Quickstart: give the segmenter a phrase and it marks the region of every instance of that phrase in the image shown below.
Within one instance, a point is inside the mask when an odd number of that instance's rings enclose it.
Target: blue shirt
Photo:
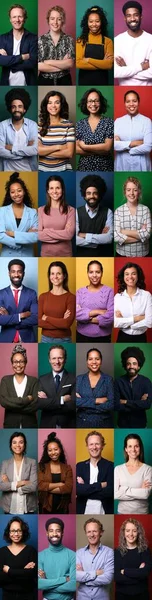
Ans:
[[[112,377],[104,373],[101,373],[101,377],[94,388],[91,388],[88,373],[77,376],[77,380],[76,392],[81,396],[80,398],[76,397],[76,404],[78,416],[83,416],[81,417],[85,419],[86,427],[88,419],[92,419],[91,420],[90,426],[100,426],[100,421],[106,421],[114,407],[114,399],[113,382]],[[96,398],[101,398],[107,397],[107,401],[102,404],[96,404]]]
[[[0,158],[1,156],[0,165],[0,171],[10,171],[9,163],[9,159],[12,163],[12,160],[21,160],[22,169],[24,172],[24,159],[28,159],[29,165],[29,171],[37,171],[37,148],[38,130],[36,122],[32,120],[25,117],[22,127],[26,137],[26,144],[17,152],[12,150],[8,150],[4,147],[7,143],[13,145],[15,141],[15,135],[16,131],[11,118],[5,120],[0,122]],[[28,146],[28,142],[32,140],[35,142],[30,146]]]
[[[76,564],[81,564],[84,570],[80,571],[76,571],[76,578],[80,585],[79,586],[77,594],[77,600],[109,600],[109,585],[113,579],[114,567],[114,553],[112,549],[106,546],[100,544],[95,555],[90,550],[88,545],[83,548],[79,549],[76,554]],[[96,570],[103,569],[104,573],[101,575],[96,576]]]

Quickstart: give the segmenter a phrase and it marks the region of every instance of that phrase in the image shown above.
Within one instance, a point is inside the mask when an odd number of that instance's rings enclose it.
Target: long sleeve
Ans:
[[[33,231],[34,232],[24,231],[20,231],[18,228],[15,232],[14,230],[14,235],[15,243],[18,244],[32,244],[37,242],[38,238],[38,233]],[[36,209],[32,209],[32,216],[31,221],[30,228],[37,229],[38,231],[38,216],[37,211]],[[8,237],[9,239],[9,236],[5,236]]]
[[[96,408],[98,412],[102,412],[114,409],[113,408],[114,401],[113,382],[111,377],[108,378],[105,383],[104,388],[102,388],[102,376],[101,379],[101,386],[98,385],[96,391],[92,392],[90,388],[89,381],[87,386],[87,380],[88,376],[79,375],[77,378],[77,384],[76,389],[77,393],[81,396],[80,398],[76,397],[76,404],[77,408],[86,407],[95,409]],[[96,397],[105,397],[106,395],[107,401],[103,404],[96,404]],[[83,387],[83,380],[86,385],[86,393],[85,391],[85,387]],[[106,384],[106,390],[104,389]],[[85,382],[84,380],[85,377]]]
[[[73,294],[69,294],[67,299],[66,310],[70,310],[70,316],[66,318],[62,317],[47,316],[47,318],[45,321],[41,318],[43,314],[43,299],[40,297],[44,295],[40,295],[39,302],[39,326],[43,328],[50,329],[54,328],[55,329],[60,329],[64,331],[65,330],[69,328],[72,324],[74,320],[75,316],[75,297]],[[55,296],[52,297],[55,298]]]
[[[21,489],[20,493],[23,494],[33,493],[36,492],[37,488],[37,466],[36,461],[37,460],[33,459],[31,465],[30,474],[29,479],[30,483],[26,484],[25,485],[21,487]]]
[[[88,566],[88,570],[81,570],[83,571],[76,570],[76,577],[77,581],[81,584],[85,583],[88,587],[92,584],[93,587],[98,587],[110,584],[113,578],[114,568],[114,553],[112,549],[104,546],[104,559],[101,552],[101,560],[99,555],[96,559],[95,564],[95,568],[93,569]],[[82,564],[83,568],[83,549],[79,549],[76,554],[76,564]],[[96,571],[100,568],[104,571],[102,575],[96,575]],[[87,556],[84,562],[86,563]],[[100,565],[101,562],[101,566]]]
[[[73,485],[73,476],[72,469],[70,465],[67,465],[65,471],[65,475],[64,477],[61,470],[61,481],[64,485],[63,487],[62,485],[62,490],[61,494],[71,494]],[[48,469],[47,467],[43,473],[39,467],[38,476],[38,487],[39,491],[49,491],[49,485],[52,481],[51,471],[49,474]]]
[[[55,229],[52,227],[44,228],[43,223],[43,215],[41,210],[39,210],[38,219],[39,224],[38,227],[38,239],[43,242],[46,242],[53,243],[59,240],[71,240],[74,235],[75,231],[75,209],[69,205],[68,210],[67,221],[64,229]]]
[[[124,79],[128,78],[129,79],[133,77],[139,73],[140,71],[143,72],[142,69],[142,67],[140,63],[134,63],[124,66],[118,66],[115,59],[114,66],[114,77],[118,79]],[[117,51],[115,47],[115,56]]]
[[[122,303],[122,311],[123,309],[123,295],[121,298],[121,294],[119,294],[117,293],[114,298],[114,327],[117,328],[121,328],[126,329],[133,325],[134,321],[133,315],[131,315],[127,317],[116,317],[115,311],[120,310],[121,313],[120,302]],[[140,323],[140,328],[141,326],[141,321]],[[136,323],[135,325],[137,325]]]
[[[151,488],[134,487],[130,487],[129,484],[129,475],[128,478],[128,485],[127,482],[127,472],[126,475],[126,484],[121,485],[121,483],[123,475],[123,465],[120,465],[114,468],[114,498],[118,500],[119,499],[120,500],[139,499],[144,500],[148,499],[151,493]],[[145,470],[143,476],[143,481],[147,479],[151,484],[152,486],[152,468],[147,465],[145,465]],[[139,472],[139,476],[140,478],[140,474]]]
[[[36,411],[37,409],[37,382],[36,378],[33,378],[33,383],[31,387],[27,393],[27,395],[22,397],[18,397],[17,395],[11,396],[10,391],[10,387],[7,376],[5,376],[1,379],[0,390],[0,403],[5,409],[9,409],[16,412],[21,411],[25,413],[31,413]],[[28,396],[28,394],[33,396],[32,397],[32,401]]]
[[[124,244],[127,238],[127,236],[126,235],[121,233],[121,221],[119,215],[119,209],[116,209],[114,215],[114,241],[118,243],[120,245]]]
[[[140,145],[130,149],[129,151],[130,155],[141,154],[139,155],[151,152],[152,146],[152,124],[150,119],[148,118],[146,118],[144,125],[144,129],[143,144]]]
[[[103,70],[107,69],[111,69],[113,64],[113,43],[111,39],[109,38],[105,38],[104,52],[109,54],[112,57],[105,59],[106,58],[101,59],[97,59],[89,57],[88,61],[85,60],[85,44],[83,47],[81,40],[77,40],[76,45],[76,68],[80,69],[91,70],[99,69]],[[93,43],[93,36],[91,36],[89,40],[89,41]]]
[[[106,220],[105,227],[109,227],[109,231],[106,233],[101,233],[99,234],[87,232],[85,238],[82,238],[78,235],[79,231],[79,226],[78,213],[76,210],[76,231],[77,235],[76,240],[76,244],[79,246],[89,246],[92,244],[97,244],[95,245],[104,244],[108,244],[112,242],[113,238],[113,215],[112,211],[108,208],[107,218]]]
[[[90,310],[81,305],[83,304],[82,297],[83,288],[80,288],[76,293],[76,317],[78,321],[87,322],[91,321],[90,320],[89,314]]]
[[[105,327],[105,328],[112,324],[113,324],[114,314],[114,293],[112,289],[110,289],[107,301],[107,308],[106,312],[102,315],[98,314],[98,319],[99,327]]]
[[[133,323],[132,328],[134,329],[138,329],[142,326],[143,327],[152,328],[152,296],[150,292],[147,292],[147,299],[145,311],[145,317],[141,322]]]
[[[102,480],[92,484],[84,482],[85,483],[81,484],[77,483],[77,495],[84,496],[85,496],[89,498],[94,494],[100,493],[98,497],[101,501],[105,498],[112,497],[113,493],[113,463],[109,462],[107,469],[106,475],[104,473],[104,477],[106,476],[107,486],[103,489],[101,485]],[[76,464],[76,477],[82,477],[84,480],[84,474],[82,471],[81,463]]]

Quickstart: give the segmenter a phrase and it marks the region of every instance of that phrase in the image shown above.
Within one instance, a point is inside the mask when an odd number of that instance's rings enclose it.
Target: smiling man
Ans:
[[[140,348],[132,346],[127,348],[121,352],[121,359],[123,368],[126,372],[126,374],[121,376],[115,380],[115,410],[118,411],[118,427],[123,428],[130,428],[134,427],[138,428],[142,428],[146,427],[147,421],[146,410],[150,409],[152,402],[152,385],[149,378],[139,374],[140,369],[144,366],[145,358],[143,351]]]
[[[60,344],[58,345],[53,345],[49,348],[48,355],[48,359],[52,372],[42,375],[39,380],[38,404],[38,408],[42,411],[41,416],[40,427],[64,427],[69,428],[75,427],[75,375],[69,372],[65,369],[65,365],[67,357],[67,353],[65,348]]]
[[[65,600],[72,600],[76,589],[76,583],[75,570],[76,563],[75,552],[68,548],[62,545],[62,541],[64,530],[64,523],[60,518],[52,517],[45,522],[46,535],[50,546],[39,553],[38,570],[38,589],[43,591],[43,600],[62,600],[63,596]]]
[[[24,25],[27,18],[27,11],[21,4],[13,4],[9,10],[9,19],[12,26],[12,29],[7,33],[0,35],[0,65],[2,68],[1,85],[35,85],[37,80],[35,69],[37,62],[37,37],[35,34],[31,33],[25,29]]]
[[[82,514],[113,514],[113,463],[110,461],[102,457],[102,452],[105,445],[105,440],[102,434],[98,431],[90,431],[85,438],[86,445],[90,459],[78,463],[76,467],[77,493],[77,513]]]
[[[98,519],[90,517],[84,524],[84,530],[86,534],[88,543],[84,548],[77,549],[76,558],[76,578],[79,583],[79,586],[77,594],[77,600],[88,600],[89,597],[92,600],[109,600],[110,598],[109,585],[113,579],[114,567],[114,553],[112,549],[101,544],[101,538],[104,531],[102,523]]]
[[[17,342],[21,341],[28,342],[35,342],[35,334],[33,328],[38,323],[38,311],[37,296],[35,290],[34,290],[23,285],[23,281],[25,273],[25,263],[19,259],[12,259],[8,265],[8,273],[10,280],[10,285],[7,287],[0,290],[0,324],[1,328],[0,337],[0,342]]]
[[[31,99],[29,93],[25,90],[21,88],[16,88],[8,91],[5,98],[6,107],[11,116],[10,118],[0,122],[0,151],[1,163],[0,170],[7,171],[37,171],[37,144],[38,130],[36,122],[25,117],[25,115],[31,103]]]
[[[119,85],[152,85],[152,35],[142,30],[141,26],[142,18],[142,5],[136,1],[130,0],[123,5],[122,9],[125,21],[127,27],[127,31],[116,36],[114,41],[115,55],[115,60],[114,75],[119,81]]]
[[[80,180],[80,191],[85,203],[83,206],[78,207],[76,215],[76,234],[77,256],[111,256],[113,253],[112,249],[113,231],[113,213],[108,207],[103,205],[103,198],[107,190],[106,182],[98,175],[88,175]]]

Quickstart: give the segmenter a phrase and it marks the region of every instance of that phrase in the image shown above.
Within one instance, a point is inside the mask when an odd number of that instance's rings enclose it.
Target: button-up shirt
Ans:
[[[132,215],[126,202],[125,204],[117,208],[114,214],[114,241],[117,242],[116,251],[122,256],[133,257],[146,256],[149,252],[149,240],[151,232],[151,215],[150,211],[148,207],[142,204],[137,204],[135,215]],[[128,236],[121,232],[121,229],[137,230],[139,235],[139,239],[130,243],[125,243]],[[146,229],[141,228],[145,223]],[[136,238],[131,238],[134,240]]]
[[[151,161],[150,154],[152,147],[152,126],[151,119],[139,113],[132,117],[128,114],[122,117],[116,119],[114,127],[114,132],[115,136],[119,136],[120,141],[115,140],[114,144],[114,148],[116,152],[115,163],[115,171],[130,171],[128,172],[137,171],[151,171]],[[130,142],[136,140],[143,140],[142,144],[135,147],[130,148]]]
[[[86,233],[85,238],[83,238],[79,237],[78,232],[79,234],[79,222],[78,213],[76,210],[76,245],[81,246],[88,246],[94,248],[95,248],[100,244],[108,244],[112,242],[113,238],[113,214],[111,210],[112,209],[108,209],[106,223],[105,222],[105,227],[109,227],[109,231],[106,233],[102,233],[98,234],[94,233]],[[96,209],[92,211],[86,203],[85,208],[85,209],[91,219],[95,218],[98,212],[99,208],[96,208]]]
[[[137,288],[136,292],[131,299],[126,290],[124,292],[116,294],[114,300],[114,327],[119,328],[123,331],[129,335],[139,335],[144,333],[147,329],[152,327],[152,297],[150,292]],[[138,322],[134,322],[134,316],[138,315],[144,315],[144,319]],[[116,311],[120,311],[123,317],[116,317]]]
[[[18,165],[18,169],[25,171],[37,171],[37,146],[38,130],[36,122],[28,118],[24,118],[23,124],[20,130],[16,131],[11,118],[0,122],[0,155],[1,159],[0,170],[9,171],[15,170],[16,160]],[[20,135],[16,136],[16,133],[20,134],[21,130],[24,135],[24,142],[22,137],[22,142],[20,139]],[[5,148],[5,144],[12,144],[12,151]],[[32,140],[34,143],[28,146],[28,142]]]
[[[73,59],[75,58],[75,54],[74,41],[71,36],[61,32],[60,37],[57,44],[55,45],[51,36],[50,32],[49,32],[39,37],[38,42],[38,62],[42,62],[45,60],[63,60],[68,53],[68,57]],[[55,72],[42,72],[41,74],[44,78],[44,86],[47,79],[52,79],[53,83],[56,84],[58,80],[62,77],[68,74],[69,70],[65,69]]]
[[[83,548],[79,549],[76,554],[76,564],[81,564],[83,569],[82,571],[76,571],[76,580],[80,583],[77,594],[77,600],[88,600],[89,597],[92,600],[109,600],[109,585],[113,579],[114,567],[114,553],[112,549],[106,546],[100,544],[95,555],[92,553],[88,545]],[[95,572],[99,569],[103,569],[103,574],[97,576]]]

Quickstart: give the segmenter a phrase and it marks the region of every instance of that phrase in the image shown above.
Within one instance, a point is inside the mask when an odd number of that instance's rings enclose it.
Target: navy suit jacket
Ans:
[[[76,477],[80,476],[84,480],[84,484],[77,483],[76,487],[77,499],[77,514],[84,514],[85,512],[86,503],[88,499],[97,500],[101,500],[105,513],[109,514],[113,514],[113,500],[114,496],[113,485],[113,469],[114,471],[113,463],[110,461],[101,457],[101,458],[98,462],[98,482],[96,483],[90,484],[90,460],[79,462],[76,466]],[[101,482],[107,481],[107,487],[103,488],[101,486]]]
[[[0,342],[13,342],[15,335],[16,331],[20,331],[19,332],[22,342],[36,342],[35,335],[33,330],[33,326],[37,325],[38,321],[38,308],[36,292],[33,289],[23,286],[20,296],[19,303],[17,307],[10,286],[9,286],[0,290],[0,307],[4,307],[8,311],[7,315],[0,315],[0,323],[1,329],[0,338]],[[31,314],[30,316],[19,321],[19,314],[30,310]]]
[[[19,71],[23,71],[25,76],[27,86],[28,85],[35,85],[37,82],[36,65],[37,67],[37,38],[36,34],[31,33],[25,29],[21,40],[20,49],[20,55],[13,55],[13,29],[4,34],[0,35],[0,48],[6,49],[7,56],[0,55],[0,65],[2,68],[1,85],[9,85],[9,77],[10,71],[15,72]],[[30,58],[26,60],[22,60],[22,54],[30,54]]]

